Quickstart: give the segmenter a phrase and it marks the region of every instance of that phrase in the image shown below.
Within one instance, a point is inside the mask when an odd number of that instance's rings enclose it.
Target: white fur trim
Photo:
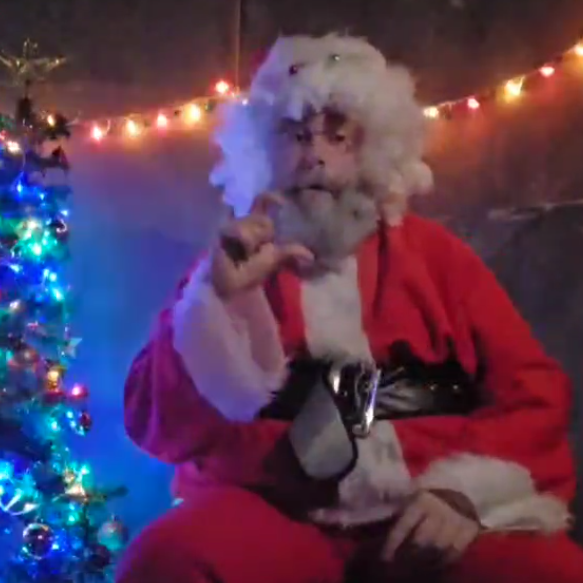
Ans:
[[[315,278],[302,281],[301,293],[302,307],[305,325],[305,333],[309,351],[314,358],[327,358],[339,362],[373,361],[367,335],[363,329],[360,291],[358,277],[358,265],[356,257],[349,257],[342,261],[337,270],[327,272]]]
[[[551,495],[538,493],[529,471],[518,463],[472,454],[460,454],[433,463],[416,481],[416,487],[424,489],[449,489],[464,493],[473,504],[483,526],[489,530],[501,530],[540,531],[550,533],[567,529],[570,524],[571,517],[567,507],[563,501]]]
[[[357,440],[359,456],[356,468],[339,484],[339,508],[317,509],[311,517],[315,522],[339,524],[343,526],[353,526],[377,521],[389,518],[397,511],[405,498],[411,495],[413,487],[411,476],[404,459],[402,449],[394,426],[389,421],[382,421],[373,426],[371,434],[367,438]]]
[[[201,265],[191,278],[173,312],[174,347],[181,356],[185,366],[198,391],[219,411],[227,418],[238,421],[249,421],[271,400],[272,396],[284,383],[287,370],[286,363],[277,325],[262,289],[255,289],[239,295],[235,300],[223,301],[217,296],[206,276],[208,269],[207,265]]]
[[[355,468],[339,485],[339,507],[316,509],[310,517],[317,523],[352,526],[389,518],[396,511],[398,502],[411,491],[411,477],[404,460],[398,437],[392,423],[383,422],[375,425],[367,439],[358,440],[359,457]],[[363,328],[361,298],[358,275],[358,263],[356,257],[348,257],[340,264],[337,270],[328,272],[316,278],[302,281],[302,305],[309,351],[315,358],[327,358],[342,362],[374,362],[367,336]]]
[[[421,106],[416,102],[414,80],[405,68],[388,63],[380,52],[363,39],[348,36],[332,34],[317,38],[304,36],[282,37],[275,43],[266,60],[258,71],[244,102],[233,100],[224,105],[222,121],[215,137],[224,157],[211,175],[211,183],[222,188],[227,202],[233,206],[238,215],[247,214],[256,195],[275,188],[272,173],[269,136],[282,117],[300,118],[308,107],[320,111],[326,107],[335,107],[363,126],[365,137],[361,153],[362,177],[370,186],[379,203],[383,204],[386,197],[399,197],[402,204],[392,205],[391,220],[395,221],[394,211],[403,209],[407,198],[413,194],[426,191],[432,187],[431,169],[422,161],[426,123]],[[292,66],[297,66],[297,74],[289,74]]]

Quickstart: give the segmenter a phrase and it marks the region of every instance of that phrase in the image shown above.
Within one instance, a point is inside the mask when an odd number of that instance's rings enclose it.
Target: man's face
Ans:
[[[302,121],[283,120],[277,130],[271,150],[274,180],[273,189],[284,190],[304,189],[317,191],[324,190],[333,194],[348,187],[355,187],[358,177],[358,155],[361,139],[361,131],[357,125],[338,113],[327,112],[308,116]]]
[[[300,122],[286,120],[282,122],[271,146],[274,179],[272,189],[283,191],[285,203],[274,215],[276,238],[281,242],[301,243],[313,252],[318,268],[331,269],[341,260],[354,251],[360,242],[374,231],[377,225],[378,213],[374,200],[363,189],[359,182],[359,155],[362,138],[362,133],[359,127],[343,116],[330,112],[310,116]]]

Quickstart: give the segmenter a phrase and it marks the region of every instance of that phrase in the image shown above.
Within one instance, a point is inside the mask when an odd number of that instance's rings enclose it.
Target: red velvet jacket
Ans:
[[[557,531],[569,525],[568,503],[574,494],[574,470],[567,434],[571,398],[568,378],[545,353],[492,274],[467,246],[436,223],[410,215],[398,227],[387,227],[363,243],[356,257],[347,259],[341,270],[314,281],[302,281],[291,272],[281,272],[262,289],[252,290],[227,303],[220,301],[207,281],[203,261],[181,288],[176,304],[163,313],[153,337],[134,362],[125,389],[125,418],[128,434],[143,449],[162,460],[177,465],[176,491],[182,497],[194,495],[200,485],[226,483],[258,490],[276,498],[299,497],[313,506],[327,506],[297,473],[282,444],[288,423],[255,417],[285,379],[287,359],[303,348],[315,356],[384,360],[396,344],[405,342],[417,357],[428,363],[440,363],[453,354],[470,377],[483,370],[482,389],[488,403],[470,417],[444,416],[377,422],[370,437],[359,442],[359,465],[339,486],[340,498],[333,509],[315,509],[313,518],[350,524],[375,519],[390,512],[396,501],[419,488],[448,488],[465,493],[474,504],[485,528]]]

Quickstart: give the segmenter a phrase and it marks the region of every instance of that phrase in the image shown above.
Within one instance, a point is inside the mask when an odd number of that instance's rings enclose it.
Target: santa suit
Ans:
[[[302,280],[289,270],[278,273],[261,289],[251,290],[228,302],[219,299],[208,281],[204,260],[181,288],[177,302],[163,314],[155,334],[132,366],[125,392],[125,418],[128,435],[149,454],[177,466],[175,492],[184,502],[144,532],[128,551],[120,570],[118,582],[306,583],[313,581],[340,583],[353,559],[386,534],[386,528],[317,528],[306,515],[346,525],[378,520],[386,510],[380,500],[391,500],[421,488],[445,488],[460,491],[472,501],[486,531],[448,574],[446,582],[583,582],[583,553],[568,539],[569,507],[576,483],[567,432],[571,399],[569,382],[556,363],[547,357],[492,275],[469,248],[438,225],[409,214],[399,226],[382,228],[336,271],[314,280]],[[285,380],[287,360],[307,349],[312,357],[385,361],[403,344],[428,365],[455,358],[469,376],[479,381],[485,405],[469,416],[443,416],[377,421],[369,438],[359,441],[360,456],[356,468],[340,485],[341,508],[328,508],[333,494],[302,477],[284,439],[290,423],[256,416]],[[391,565],[380,565],[373,570],[380,580],[392,580]]]

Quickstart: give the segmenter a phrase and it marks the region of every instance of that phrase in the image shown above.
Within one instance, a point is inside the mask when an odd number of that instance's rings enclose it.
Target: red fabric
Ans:
[[[202,397],[197,393],[184,367],[182,360],[173,347],[171,319],[171,309],[162,312],[152,339],[133,362],[125,387],[124,402],[125,424],[129,437],[143,450],[162,461],[177,465],[173,489],[176,497],[187,498],[195,494],[201,485],[231,484],[260,490],[269,494],[271,500],[300,510],[305,506],[327,503],[329,489],[307,482],[287,452],[287,445],[283,438],[287,430],[287,423],[269,420],[248,424],[227,421]],[[296,325],[294,329],[298,339],[300,328]],[[187,279],[178,288],[184,288]]]
[[[407,271],[399,283],[389,283],[383,288],[387,298],[380,304],[388,309],[382,320],[389,322],[392,313],[412,313],[407,308],[410,296],[417,299],[419,317],[399,318],[395,325],[403,328],[392,333],[390,325],[379,329],[385,336],[384,345],[403,337],[413,339],[412,348],[427,361],[443,355],[448,341],[452,341],[461,362],[470,373],[479,366],[485,373],[483,389],[489,404],[468,418],[418,419],[394,422],[410,469],[421,471],[428,463],[453,451],[461,451],[515,461],[529,469],[539,490],[551,492],[569,501],[575,493],[575,474],[567,433],[571,401],[571,384],[555,361],[547,356],[493,275],[470,249],[437,225],[416,219],[419,229],[412,232],[403,229],[402,237],[392,237],[389,266],[404,266]],[[404,261],[408,249],[414,245],[423,261]],[[394,269],[388,277],[398,278]]]
[[[489,535],[484,537],[471,547],[447,579],[447,583],[530,583],[563,583],[581,581],[583,576],[583,553],[580,547],[563,534],[546,537],[542,536],[518,535]]]
[[[327,535],[312,525],[292,521],[267,504],[259,497],[244,490],[228,488],[199,489],[197,497],[174,509],[143,532],[130,548],[118,570],[117,583],[339,583],[343,583],[347,572],[352,570],[354,581],[372,583],[420,583],[421,579],[407,578],[405,574],[412,572],[406,560],[389,565],[370,560],[384,540],[384,532],[374,533],[370,536],[354,538]],[[580,583],[583,579],[583,552],[563,534],[550,537],[519,535],[485,535],[471,547],[462,560],[440,578],[432,576],[421,580],[448,583]],[[365,571],[358,571],[358,563],[368,565]]]
[[[286,477],[277,480],[279,496],[290,501],[300,495],[296,482],[302,479],[289,462],[289,457],[280,451],[286,446],[282,439],[288,424],[277,421],[266,421],[250,424],[228,422],[195,391],[179,357],[172,347],[172,334],[169,311],[162,314],[155,339],[136,359],[129,375],[125,395],[125,421],[129,436],[147,452],[163,461],[177,465],[175,484],[175,495],[188,498],[189,491],[203,484],[227,483],[254,488],[270,489],[276,485],[276,478]]]
[[[256,495],[240,489],[210,488],[199,490],[195,498],[174,509],[156,523],[147,528],[130,548],[119,568],[118,583],[200,583],[204,582],[247,583],[294,583],[298,580],[330,582],[342,581],[343,562],[332,544],[314,527],[290,521]]]
[[[485,392],[490,405],[471,417],[435,417],[394,421],[408,466],[415,476],[434,460],[462,451],[513,460],[529,468],[539,488],[571,500],[575,484],[573,464],[567,438],[567,422],[571,399],[569,382],[556,363],[547,357],[490,272],[467,246],[435,223],[410,215],[399,228],[391,228],[361,245],[359,268],[364,326],[375,356],[383,358],[397,342],[406,342],[416,355],[431,363],[446,359],[452,347],[463,367],[472,375],[480,367],[486,371]],[[182,497],[194,495],[201,484],[228,484],[270,491],[273,497],[286,500],[297,499],[310,506],[318,495],[302,480],[281,442],[287,424],[264,419],[245,425],[227,421],[198,394],[173,347],[169,312],[164,312],[153,338],[132,366],[125,390],[125,421],[130,438],[152,455],[177,466],[176,493]],[[299,283],[293,274],[284,271],[265,287],[280,327],[283,345],[289,355],[304,346]]]

